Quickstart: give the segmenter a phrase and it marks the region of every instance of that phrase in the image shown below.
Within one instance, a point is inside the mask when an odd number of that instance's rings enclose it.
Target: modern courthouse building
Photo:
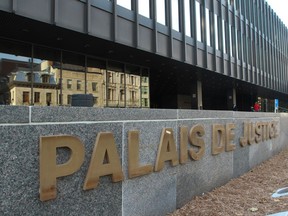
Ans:
[[[92,94],[94,107],[121,107],[230,110],[236,103],[239,111],[249,111],[256,101],[260,101],[262,111],[274,111],[274,100],[279,99],[280,107],[287,107],[288,85],[288,29],[264,0],[113,0],[0,0],[0,103],[13,105],[70,106],[74,94]]]

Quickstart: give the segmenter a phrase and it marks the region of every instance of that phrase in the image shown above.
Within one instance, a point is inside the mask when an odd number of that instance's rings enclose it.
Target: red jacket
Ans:
[[[257,103],[255,103],[254,106],[254,111],[257,112],[260,110],[260,105]]]

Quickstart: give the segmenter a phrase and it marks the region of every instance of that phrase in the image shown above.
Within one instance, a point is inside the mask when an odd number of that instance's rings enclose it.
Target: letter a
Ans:
[[[108,175],[112,175],[112,181],[115,182],[121,181],[124,179],[123,172],[122,172],[120,159],[118,154],[114,139],[113,134],[109,132],[102,132],[98,134],[90,163],[87,174],[85,180],[83,189],[86,190],[96,188],[99,182],[99,177]]]
[[[170,128],[164,128],[162,132],[161,139],[159,146],[158,151],[156,162],[155,169],[156,172],[161,170],[164,166],[164,162],[169,160],[172,162],[172,166],[175,166],[179,164],[179,162],[176,147],[173,135],[173,130]]]

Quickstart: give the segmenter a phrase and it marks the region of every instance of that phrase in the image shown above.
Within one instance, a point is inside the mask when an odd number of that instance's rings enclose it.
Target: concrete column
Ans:
[[[191,97],[192,95],[191,104],[191,108],[194,109],[203,109],[202,91],[202,82],[198,80],[194,80],[196,81],[193,81],[191,87],[192,87],[191,90]]]
[[[230,88],[232,89],[228,89],[227,92],[227,110],[232,110],[234,103],[237,107],[236,100],[236,89],[234,88]]]
[[[197,95],[198,109],[203,109],[203,105],[202,94],[202,82],[198,80],[197,83]]]

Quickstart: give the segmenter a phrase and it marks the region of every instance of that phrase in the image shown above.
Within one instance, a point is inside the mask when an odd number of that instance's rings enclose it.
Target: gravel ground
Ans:
[[[207,216],[234,216],[232,215],[240,216],[244,215],[259,216],[267,215],[285,211],[288,211],[288,196],[276,198],[271,197],[278,189],[288,187],[288,149],[282,150],[282,152],[254,168],[250,171],[237,179],[233,179],[225,185],[201,196],[196,196],[188,203],[180,209],[169,215],[170,216],[196,216],[200,215]]]

